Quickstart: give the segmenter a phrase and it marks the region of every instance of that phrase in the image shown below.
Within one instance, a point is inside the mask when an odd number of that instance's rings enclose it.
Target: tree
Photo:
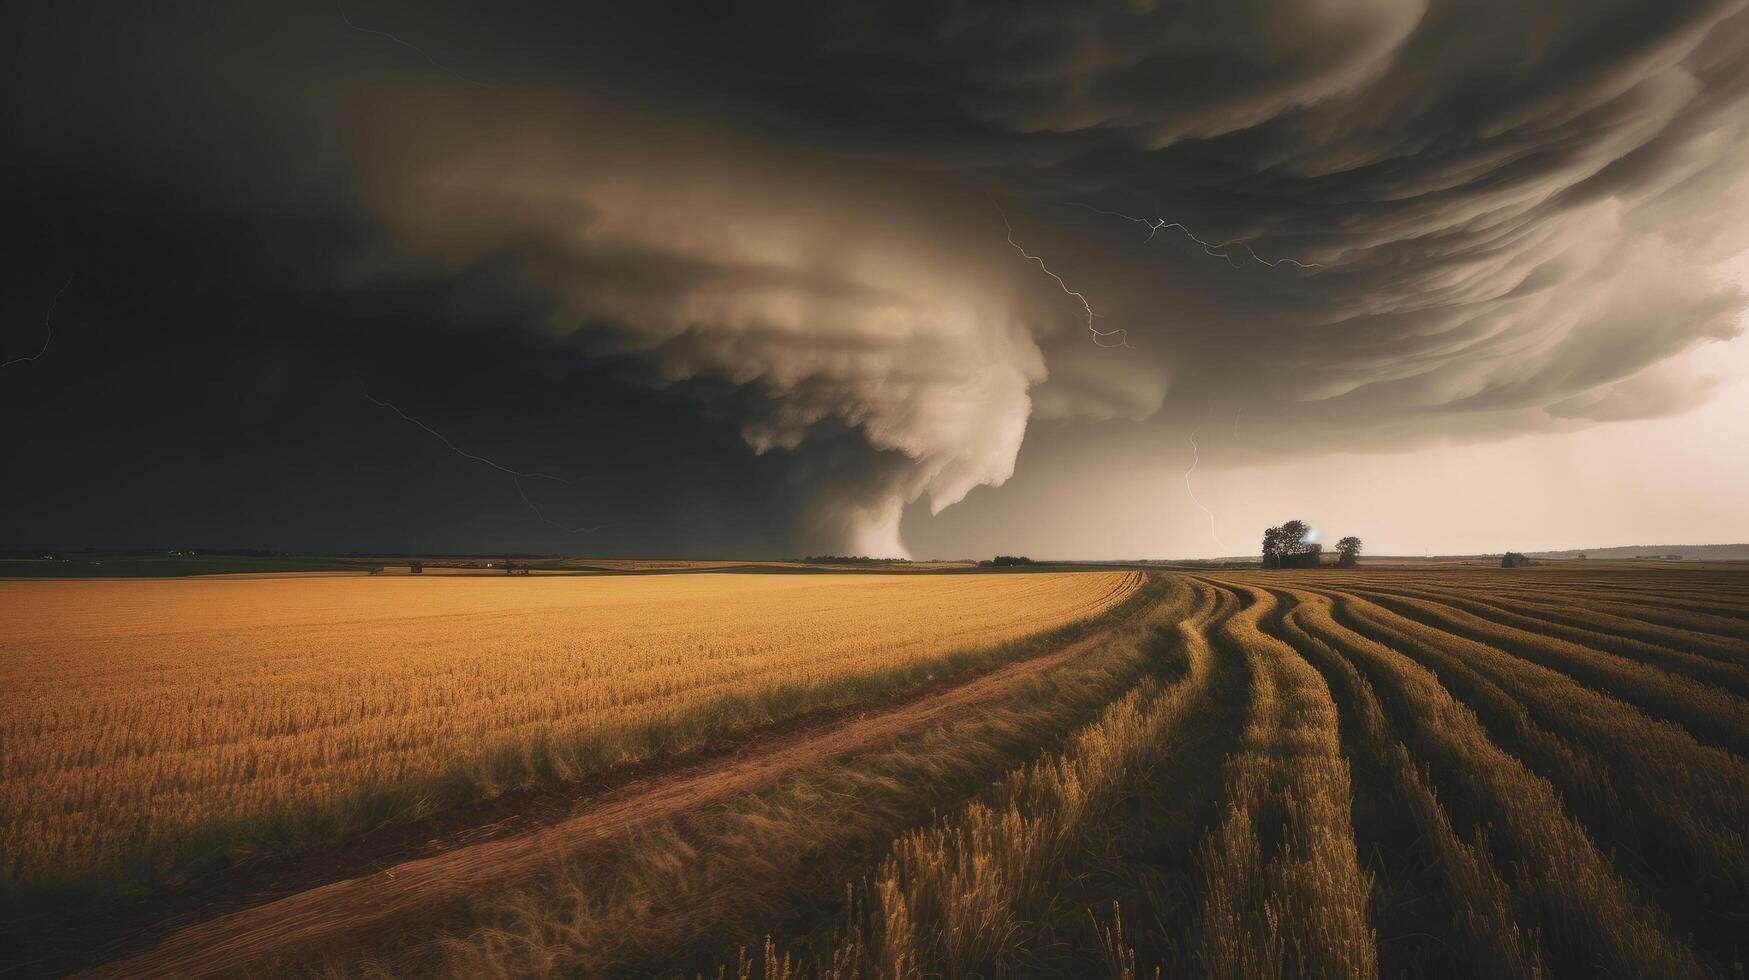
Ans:
[[[1355,536],[1345,536],[1338,541],[1337,548],[1339,556],[1338,565],[1344,567],[1354,567],[1357,563],[1358,557],[1362,549],[1362,540]]]
[[[1268,528],[1265,532],[1263,542],[1263,565],[1268,568],[1278,568],[1283,566],[1285,556],[1305,553],[1315,547],[1306,545],[1304,538],[1311,530],[1310,526],[1304,522],[1296,519],[1289,521],[1278,527]]]
[[[1270,527],[1265,530],[1262,545],[1262,555],[1264,567],[1269,568],[1279,567],[1280,550],[1280,527]]]

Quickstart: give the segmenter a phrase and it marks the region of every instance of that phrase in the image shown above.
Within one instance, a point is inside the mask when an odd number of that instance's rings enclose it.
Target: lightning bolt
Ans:
[[[1193,501],[1207,516],[1211,537],[1223,553],[1227,551],[1217,532],[1215,515],[1208,507],[1204,505],[1196,495],[1191,483],[1191,475],[1199,465],[1200,455],[1196,439],[1196,434],[1193,429],[1189,436],[1189,441],[1193,454],[1193,459],[1191,464],[1184,474],[1184,481],[1187,493]]]
[[[620,521],[601,525],[572,527],[550,519],[525,491],[522,481],[526,479],[541,479],[571,485],[573,481],[541,472],[516,470],[485,457],[461,449],[444,435],[418,419],[409,415],[392,403],[376,398],[360,382],[364,397],[379,407],[387,409],[405,421],[419,428],[436,439],[452,452],[466,459],[483,464],[511,477],[519,495],[531,512],[543,523],[571,534],[588,534],[616,526]]]
[[[1149,229],[1144,244],[1152,241],[1161,230],[1176,229],[1201,248],[1205,254],[1225,259],[1235,268],[1242,267],[1246,258],[1268,267],[1274,268],[1285,264],[1304,269],[1317,269],[1323,266],[1287,257],[1271,260],[1259,255],[1244,239],[1233,239],[1222,242],[1211,242],[1200,237],[1182,223],[1161,218],[1143,218],[1115,211],[1097,208],[1081,202],[1071,202],[1067,206],[1083,209],[1097,214],[1121,218]],[[1228,249],[1243,249],[1243,255],[1235,257]]]
[[[1094,322],[1098,316],[1082,293],[1070,288],[1063,279],[1049,268],[1041,257],[1030,254],[1014,239],[1012,227],[1004,211],[1002,215],[1005,227],[1007,242],[1027,260],[1037,264],[1042,271],[1056,281],[1062,291],[1076,299],[1082,306],[1085,312],[1087,329],[1092,333],[1096,346],[1131,348],[1127,341],[1127,330],[1121,328],[1108,331],[1099,331]],[[1115,336],[1116,342],[1105,342]]]
[[[52,301],[44,317],[45,337],[40,349],[34,354],[21,356],[8,359],[0,363],[0,368],[10,367],[15,364],[35,361],[45,355],[52,341],[53,335],[52,317],[66,289],[70,287],[76,274],[70,276],[60,289],[55,293]]]

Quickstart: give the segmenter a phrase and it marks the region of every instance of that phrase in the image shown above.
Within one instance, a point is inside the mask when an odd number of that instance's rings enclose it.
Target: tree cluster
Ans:
[[[1304,567],[1316,567],[1320,560],[1323,545],[1305,540],[1312,528],[1304,522],[1296,519],[1266,530],[1262,541],[1262,557],[1265,568]],[[1337,543],[1338,565],[1344,567],[1355,566],[1362,548],[1362,542],[1357,536],[1346,536]]]
[[[1030,557],[999,555],[992,560],[987,562],[980,561],[979,565],[1004,567],[1013,566],[1029,566],[1037,563]]]

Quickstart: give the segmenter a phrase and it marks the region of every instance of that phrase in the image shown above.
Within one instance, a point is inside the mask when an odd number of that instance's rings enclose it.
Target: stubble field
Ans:
[[[1510,570],[1460,566],[1153,573],[1144,584],[1107,575],[905,577],[906,588],[1012,588],[1038,580],[1025,605],[1058,602],[1083,625],[963,666],[950,683],[919,681],[888,700],[851,698],[857,709],[795,725],[624,786],[573,794],[540,829],[475,839],[469,830],[264,894],[241,894],[64,962],[107,963],[111,974],[225,975],[243,971],[390,975],[935,976],[1741,976],[1749,916],[1749,568],[1726,566],[1638,567],[1597,562]],[[840,639],[830,630],[809,641],[808,661]],[[867,630],[841,646],[850,661],[871,641]]]

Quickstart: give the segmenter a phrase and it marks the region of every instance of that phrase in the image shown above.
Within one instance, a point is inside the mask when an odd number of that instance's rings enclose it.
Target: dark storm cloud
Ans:
[[[1126,3],[1081,4],[974,2],[940,4],[932,9],[872,3],[846,4],[828,16],[826,52],[870,55],[914,67],[943,86],[937,95],[971,116],[1020,132],[1121,129],[1141,136],[1145,144],[1160,145],[1185,137],[1218,135],[1264,122],[1287,110],[1316,103],[1378,76],[1425,12],[1423,4],[1398,0],[1355,0],[1332,4],[1291,4],[1248,0],[1219,4]]]
[[[790,454],[809,547],[897,552],[904,504],[926,496],[937,510],[1010,475],[1029,420],[1127,420],[1141,445],[1195,412],[1244,413],[1252,449],[1409,448],[1431,438],[1491,436],[1678,412],[1703,401],[1710,382],[1685,368],[1685,351],[1734,334],[1741,300],[1710,268],[1745,247],[1749,19],[1735,2],[1408,2],[835,3],[740,7],[450,8],[349,4],[347,20],[406,38],[415,51],[308,8],[157,8],[98,25],[40,12],[11,71],[13,135],[34,154],[102,176],[107,167],[151,176],[258,230],[273,260],[304,285],[426,290],[454,323],[518,323],[555,348],[693,401],[758,451]],[[1134,349],[1092,347],[1078,303],[1003,241],[1003,211],[1029,252],[1044,258]],[[1256,255],[1316,264],[1312,269],[1211,256],[1178,231],[1149,229],[1074,204],[1185,223],[1206,241],[1245,240]]]

